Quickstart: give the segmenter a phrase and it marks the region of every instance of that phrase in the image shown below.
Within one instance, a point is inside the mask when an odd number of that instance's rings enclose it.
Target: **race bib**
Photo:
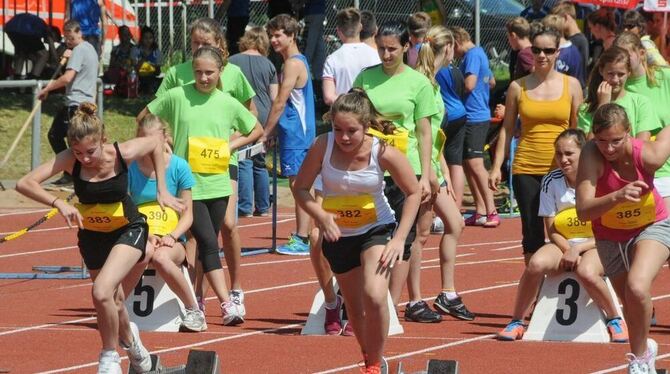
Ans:
[[[215,174],[219,174],[228,172],[230,156],[230,152],[227,141],[223,139],[210,137],[189,137],[189,142],[188,161],[193,173]]]
[[[138,206],[138,210],[147,217],[147,222],[149,229],[149,233],[153,235],[164,236],[174,231],[178,223],[179,217],[176,211],[166,206],[164,211],[157,202],[148,202]]]
[[[407,152],[409,139],[409,133],[405,131],[400,131],[396,130],[395,134],[384,134],[376,130],[369,128],[367,133],[378,138],[383,141],[387,144],[392,146],[396,148],[404,154],[408,153]]]
[[[603,226],[614,229],[622,229],[627,230],[641,228],[655,222],[656,216],[656,208],[653,194],[650,192],[641,197],[641,202],[626,202],[618,204],[601,217],[601,222]]]
[[[572,208],[564,209],[554,217],[554,226],[557,232],[559,233],[567,239],[584,238],[588,238],[593,237],[592,226],[590,221],[582,221],[577,217],[576,210],[573,206]]]
[[[83,217],[83,224],[85,229],[88,230],[100,232],[112,232],[130,223],[124,213],[123,205],[120,201],[116,203],[100,204],[74,204]]]
[[[377,217],[374,199],[372,195],[367,194],[363,195],[335,196],[328,196],[324,198],[322,205],[323,209],[329,212],[337,215],[336,222],[340,227],[347,228],[358,228],[376,222]]]

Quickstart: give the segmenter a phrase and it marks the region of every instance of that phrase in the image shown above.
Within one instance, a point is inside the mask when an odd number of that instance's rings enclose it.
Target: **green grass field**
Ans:
[[[104,122],[106,127],[107,137],[111,142],[115,140],[122,141],[127,140],[135,135],[135,118],[148,102],[149,98],[127,99],[112,97],[104,97]],[[32,108],[32,95],[28,93],[24,94],[12,93],[8,90],[2,90],[0,97],[0,157],[4,157],[30,112]],[[0,171],[0,180],[12,180],[17,179],[30,170],[32,129],[31,123],[8,162]],[[62,104],[62,95],[50,95],[42,107],[41,124],[41,160],[46,161],[54,156],[47,138],[47,134],[55,114]]]

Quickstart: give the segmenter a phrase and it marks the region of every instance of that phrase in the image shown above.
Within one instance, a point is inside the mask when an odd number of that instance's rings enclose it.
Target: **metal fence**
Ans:
[[[198,18],[213,15],[225,28],[227,23],[224,10],[220,1],[195,0],[171,1],[142,1],[136,0],[134,5],[139,25],[151,25],[156,31],[159,38],[159,46],[170,65],[170,59],[180,61],[182,57],[190,55],[187,31],[187,24]],[[473,39],[479,34],[481,45],[493,59],[497,58],[496,53],[503,53],[503,61],[505,57],[504,52],[508,49],[504,26],[507,20],[518,15],[526,5],[517,0],[481,0],[479,13],[480,23],[479,33],[475,32],[476,17],[475,0],[442,0],[447,12],[445,23],[449,25],[458,25],[469,31]],[[418,0],[326,0],[327,7],[324,27],[323,44],[328,54],[339,46],[335,31],[335,16],[338,10],[357,4],[361,10],[368,10],[375,14],[379,23],[392,19],[407,19],[408,15],[419,10]],[[251,0],[249,25],[264,25],[268,19],[267,13],[268,3],[263,0]]]

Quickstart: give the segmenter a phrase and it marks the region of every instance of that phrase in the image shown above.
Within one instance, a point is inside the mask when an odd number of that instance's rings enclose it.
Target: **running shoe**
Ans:
[[[469,311],[462,301],[461,297],[458,297],[450,301],[445,294],[441,292],[436,298],[433,305],[436,310],[443,313],[451,315],[459,319],[464,320],[471,321],[475,319],[475,314]]]
[[[344,326],[342,332],[342,336],[355,336],[353,325],[351,322],[352,321],[347,320],[344,324]]]
[[[607,328],[611,338],[611,342],[620,343],[624,343],[628,342],[628,333],[627,326],[624,320],[620,317],[615,317],[607,322]]]
[[[650,326],[652,326],[652,327],[657,325],[657,320],[655,310],[655,308],[652,308],[652,314],[650,322]]]
[[[497,340],[508,341],[520,340],[523,336],[525,331],[522,321],[518,320],[513,320],[501,331],[497,335]]]
[[[237,304],[239,312],[242,317],[246,317],[246,309],[244,303],[244,294],[242,290],[231,290],[230,293],[230,297],[231,301]]]
[[[120,357],[117,351],[101,351],[99,358],[99,364],[97,374],[123,374],[123,372],[120,363]]]
[[[325,308],[325,320],[324,325],[325,331],[327,335],[339,335],[343,332],[342,326],[342,322],[340,317],[341,311],[342,301],[341,297],[337,294],[336,308],[332,309]]]
[[[444,232],[444,224],[442,220],[438,217],[435,217],[433,220],[430,231],[431,234],[440,234]]]
[[[203,312],[199,309],[192,310],[190,309],[186,309],[184,318],[180,327],[180,330],[185,331],[198,332],[207,331],[207,326],[205,316]]]
[[[425,301],[421,300],[412,306],[408,303],[406,304],[405,313],[405,320],[410,321],[424,323],[439,323],[442,319],[441,315],[432,310]]]
[[[202,297],[197,296],[196,299],[198,306],[199,309],[204,313],[205,313],[206,306],[205,305],[205,299]]]
[[[488,228],[494,228],[499,226],[501,222],[499,216],[497,212],[493,212],[493,213],[487,215],[483,227]]]
[[[240,314],[239,310],[238,305],[232,301],[228,301],[221,304],[223,323],[226,326],[231,326],[243,323],[245,319]]]
[[[655,367],[655,363],[658,347],[657,343],[652,339],[647,339],[647,350],[643,357],[637,357],[631,353],[627,353],[626,357],[629,362],[628,369],[628,374],[643,374],[656,373]]]
[[[468,217],[464,219],[464,222],[466,226],[483,226],[486,222],[487,217],[478,213],[473,213]]]
[[[291,234],[289,238],[289,242],[276,248],[276,252],[280,254],[289,255],[308,256],[310,251],[309,242],[305,242],[295,234]]]
[[[361,373],[366,374],[388,374],[388,363],[385,357],[382,356],[381,361],[380,363],[376,364],[369,364],[366,362],[364,367],[361,368]]]
[[[255,217],[268,217],[269,215],[270,214],[266,211],[263,212],[255,211],[253,213],[254,218]]]
[[[252,213],[250,213],[242,212],[238,211],[238,217],[241,218],[248,218],[252,217]]]
[[[151,358],[148,350],[143,345],[140,338],[138,326],[134,322],[130,322],[130,328],[133,341],[129,347],[124,347],[122,343],[121,345],[125,351],[126,349],[130,364],[136,372],[143,373],[151,370],[152,366]]]

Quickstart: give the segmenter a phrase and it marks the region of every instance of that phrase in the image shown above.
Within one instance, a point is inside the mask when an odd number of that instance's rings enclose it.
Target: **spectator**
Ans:
[[[647,22],[641,13],[635,10],[629,10],[624,13],[623,18],[622,27],[623,31],[628,31],[634,33],[640,37],[640,40],[646,51],[647,65],[668,66],[668,63],[658,49],[656,44],[646,32],[646,28]]]
[[[565,27],[563,18],[557,15],[549,15],[543,19],[543,25],[557,30],[561,36],[559,47],[559,55],[556,61],[555,68],[560,72],[578,79],[582,88],[585,87],[585,73],[582,69],[582,60],[578,48],[565,39],[564,31]]]
[[[45,22],[37,16],[27,13],[23,13],[16,15],[9,20],[5,27],[5,31],[14,46],[15,53],[14,66],[14,75],[22,74],[26,61],[32,61],[32,68],[29,73],[26,65],[26,79],[40,79],[50,56],[54,59],[57,59],[53,36]],[[49,47],[48,51],[45,49],[44,42],[48,43]]]
[[[363,69],[380,63],[381,61],[376,50],[371,48],[366,44],[361,42],[359,37],[361,28],[361,14],[356,8],[348,8],[338,12],[336,19],[336,32],[343,45],[337,50],[327,57],[322,76],[323,80],[323,91],[324,101],[326,105],[330,106],[338,96],[348,92],[351,88],[356,77]]]
[[[311,77],[318,85],[321,81],[321,75],[326,56],[325,45],[323,37],[324,31],[325,9],[325,0],[308,0],[305,5],[304,10],[304,28],[306,35],[303,35],[303,39],[305,40],[304,53],[311,68]]]
[[[424,41],[425,35],[432,25],[430,16],[424,12],[416,12],[418,13],[411,14],[408,20],[409,40],[409,48],[406,54],[406,60],[408,65],[413,68],[416,66],[419,52],[421,45]]]
[[[550,13],[550,9],[544,4],[546,0],[532,0],[531,5],[525,8],[519,15],[524,18],[530,22],[534,20],[541,20]]]
[[[258,119],[261,124],[266,123],[272,103],[276,98],[278,91],[277,73],[274,66],[267,58],[270,45],[267,34],[262,27],[253,27],[245,33],[239,42],[239,48],[241,52],[230,57],[229,62],[239,67],[257,94],[253,99],[258,112]],[[267,216],[270,207],[269,196],[269,178],[265,162],[265,155],[261,153],[256,155],[251,159],[239,161],[238,165],[239,193],[238,212],[240,216],[252,216],[252,195],[254,206],[253,216]]]
[[[226,11],[227,20],[226,33],[225,35],[230,54],[236,54],[240,52],[238,48],[238,42],[245,32],[247,26],[249,21],[250,4],[250,0],[225,0],[223,6]]]
[[[57,79],[49,82],[40,92],[38,96],[41,101],[45,100],[50,92],[61,88],[66,87],[65,104],[57,113],[48,134],[48,138],[53,151],[57,154],[67,149],[65,139],[69,126],[70,119],[82,102],[94,102],[96,93],[96,81],[98,70],[98,57],[92,45],[84,40],[79,23],[74,20],[68,20],[64,25],[65,40],[70,52],[66,51],[64,55],[69,58],[65,73]],[[72,183],[72,176],[64,172],[63,176],[53,183],[58,186]]]
[[[589,42],[586,36],[579,27],[577,19],[577,13],[575,5],[567,1],[562,1],[552,9],[551,13],[563,17],[564,21],[564,28],[563,33],[567,38],[579,51],[581,59],[581,66],[585,77],[588,71],[589,62]]]
[[[663,28],[664,19],[663,13],[659,12],[648,12],[643,9],[640,12],[646,21],[646,31],[650,38],[658,48],[666,61],[670,58],[670,50],[669,52],[670,43],[666,29]]]
[[[161,52],[155,39],[155,33],[151,27],[143,26],[141,30],[139,45],[133,48],[131,56],[134,66],[137,70],[139,78],[139,91],[145,94],[154,94],[162,81],[158,78],[161,72],[160,68],[162,57]]]
[[[375,50],[377,50],[377,46],[375,41],[375,37],[377,33],[377,26],[376,19],[373,13],[369,11],[361,11],[361,21],[362,27],[360,33],[360,41],[368,45]]]
[[[113,47],[110,56],[110,60],[108,68],[103,77],[103,79],[106,83],[119,84],[121,77],[125,77],[129,69],[133,68],[133,63],[131,57],[131,52],[135,47],[130,29],[126,25],[118,27],[119,44]]]
[[[70,19],[78,21],[80,25],[83,38],[93,46],[100,57],[104,43],[103,34],[106,29],[106,12],[104,0],[65,0],[65,15]]]
[[[534,68],[534,57],[531,51],[531,43],[529,38],[530,32],[530,26],[527,20],[522,17],[517,17],[508,21],[506,25],[508,41],[512,49],[517,52],[515,64],[510,64],[510,72],[513,81],[524,76],[532,72]]]
[[[616,23],[616,17],[613,9],[607,8],[602,8],[588,15],[587,20],[589,28],[594,39],[602,42],[603,49],[609,48],[612,44],[616,35],[617,24]],[[597,56],[593,56],[593,60],[597,61]]]

